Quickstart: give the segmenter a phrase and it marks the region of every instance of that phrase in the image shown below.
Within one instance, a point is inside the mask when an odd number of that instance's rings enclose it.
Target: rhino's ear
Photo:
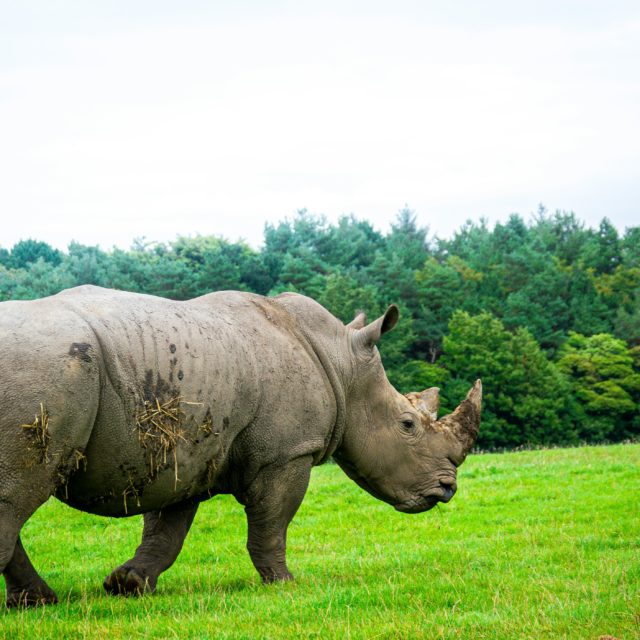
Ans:
[[[382,316],[369,324],[358,330],[354,338],[355,342],[358,347],[371,348],[378,342],[383,334],[394,328],[398,321],[399,317],[399,308],[395,305],[390,305]]]
[[[346,325],[347,327],[355,330],[359,330],[365,327],[366,323],[366,316],[364,312],[360,311],[356,315],[352,321]]]

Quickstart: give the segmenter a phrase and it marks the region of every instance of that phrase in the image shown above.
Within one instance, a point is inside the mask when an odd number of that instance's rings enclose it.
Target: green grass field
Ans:
[[[133,553],[141,532],[141,518],[112,519],[89,516],[50,500],[25,526],[22,539],[37,567],[62,600],[58,606],[0,613],[0,637],[13,638],[442,638],[553,638],[596,639],[605,634],[621,639],[640,638],[640,444],[471,456],[459,472],[459,494],[448,504],[419,515],[403,515],[365,494],[333,464],[316,469],[306,498],[289,531],[288,560],[297,582],[262,587],[244,548],[246,527],[242,508],[229,497],[218,497],[202,505],[182,553],[175,565],[159,579],[157,594],[138,599],[106,597],[101,588],[103,576]]]

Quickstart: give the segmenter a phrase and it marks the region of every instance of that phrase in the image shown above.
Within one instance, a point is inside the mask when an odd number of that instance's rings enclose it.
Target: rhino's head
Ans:
[[[343,441],[333,456],[347,474],[374,496],[391,504],[399,511],[416,513],[428,510],[437,503],[450,501],[456,491],[456,471],[472,447],[479,429],[482,389],[479,379],[456,410],[438,420],[439,396],[437,387],[422,392],[403,395],[397,392],[387,380],[375,345],[382,335],[394,327],[399,317],[398,308],[392,305],[382,317],[366,326],[363,313],[356,317],[348,326],[355,372],[351,387],[348,393],[346,423]]]

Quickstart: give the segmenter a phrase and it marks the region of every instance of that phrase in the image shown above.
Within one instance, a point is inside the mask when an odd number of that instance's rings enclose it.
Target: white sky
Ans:
[[[640,3],[612,0],[514,2],[494,0],[269,2],[265,1],[71,0],[0,1],[0,247],[30,236],[64,249],[70,241],[128,248],[135,237],[164,241],[182,234],[215,234],[260,245],[265,221],[278,222],[302,207],[332,219],[351,212],[384,231],[406,202],[432,232],[447,237],[468,218],[504,219],[512,211],[528,217],[541,201],[550,209],[569,209],[593,227],[606,215],[620,228],[640,224]]]

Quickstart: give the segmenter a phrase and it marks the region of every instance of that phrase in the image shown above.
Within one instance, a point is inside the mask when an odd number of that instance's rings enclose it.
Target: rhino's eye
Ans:
[[[404,419],[403,421],[402,419],[402,424],[403,428],[407,431],[411,431],[415,428],[415,424],[413,420],[409,419]]]

